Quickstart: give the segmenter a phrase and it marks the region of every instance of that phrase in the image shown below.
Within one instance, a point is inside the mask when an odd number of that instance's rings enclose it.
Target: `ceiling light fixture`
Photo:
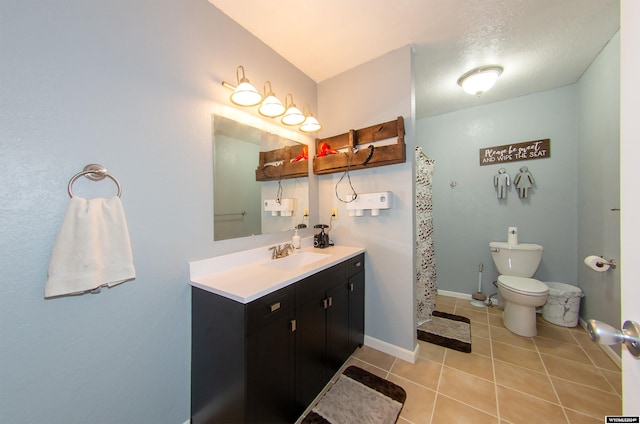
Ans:
[[[503,70],[502,66],[492,65],[488,66],[478,67],[467,72],[460,77],[457,82],[463,89],[466,92],[473,95],[479,96],[490,89],[495,83],[498,78],[501,74]]]
[[[300,131],[307,132],[312,132],[320,130],[321,126],[317,119],[310,112],[306,112],[304,121],[300,127]],[[305,105],[304,110],[307,111],[308,109],[308,105]]]
[[[282,103],[275,95],[272,90],[270,81],[266,81],[264,84],[264,90],[265,96],[258,110],[260,114],[266,117],[273,118],[280,116],[285,112],[285,108]],[[268,85],[268,91],[266,90]]]
[[[293,102],[292,94],[289,93],[285,99],[286,111],[284,115],[281,119],[282,123],[289,126],[300,125],[305,119],[305,117],[301,111],[297,107]],[[290,103],[287,101],[291,99]]]
[[[292,94],[290,92],[285,99],[285,105],[277,98],[272,89],[270,80],[264,83],[264,101],[262,95],[258,92],[245,76],[243,66],[238,66],[236,73],[238,83],[237,87],[225,81],[221,81],[223,86],[233,91],[230,97],[232,103],[241,106],[254,106],[260,104],[258,111],[263,117],[274,118],[281,116],[281,123],[287,126],[295,126],[300,125],[299,130],[303,132],[312,132],[320,130],[321,126],[317,119],[313,116],[309,110],[309,104],[305,105],[305,113],[301,112],[294,103]]]
[[[242,106],[254,106],[261,102],[262,96],[250,82],[246,77],[243,66],[238,66],[236,73],[238,83],[230,97],[231,101],[235,104]],[[229,85],[223,82],[223,85]],[[242,76],[239,76],[241,72]]]

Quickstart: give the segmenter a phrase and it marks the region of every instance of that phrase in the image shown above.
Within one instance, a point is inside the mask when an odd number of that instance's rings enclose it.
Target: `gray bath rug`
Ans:
[[[358,367],[350,366],[344,371],[311,411],[302,419],[302,424],[343,424],[366,423],[392,424],[396,422],[406,398],[406,393],[403,388],[387,380],[370,373]]]
[[[426,322],[420,325],[417,330],[417,339],[449,348],[466,353],[471,353],[471,343],[470,320],[465,317],[438,311],[434,311],[431,321]]]

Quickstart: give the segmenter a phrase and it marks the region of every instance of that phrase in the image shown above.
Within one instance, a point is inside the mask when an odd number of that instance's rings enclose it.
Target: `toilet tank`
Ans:
[[[511,245],[505,242],[491,242],[490,246],[492,258],[500,275],[507,275],[523,277],[532,277],[535,273],[540,263],[542,257],[543,249],[542,245],[524,243],[515,245]]]

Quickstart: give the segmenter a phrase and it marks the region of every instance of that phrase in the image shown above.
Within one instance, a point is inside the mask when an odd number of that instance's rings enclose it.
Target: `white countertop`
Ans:
[[[271,253],[267,247],[190,262],[190,285],[228,298],[245,304],[353,257],[364,252],[365,248],[344,246],[334,246],[322,249],[310,247],[302,248],[300,252],[320,253],[329,257],[322,258],[307,265],[303,265],[294,269],[278,269],[273,266],[275,262],[288,258],[270,260]]]

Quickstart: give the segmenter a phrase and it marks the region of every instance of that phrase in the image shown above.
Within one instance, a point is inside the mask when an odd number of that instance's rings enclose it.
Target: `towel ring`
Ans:
[[[116,184],[118,192],[116,196],[121,197],[122,189],[120,184],[118,180],[110,174],[107,171],[102,165],[96,164],[89,164],[84,167],[82,171],[74,175],[70,180],[68,184],[68,192],[70,197],[73,198],[74,194],[72,190],[72,185],[79,177],[84,176],[89,179],[93,181],[98,181],[102,180],[106,177],[112,180]]]

